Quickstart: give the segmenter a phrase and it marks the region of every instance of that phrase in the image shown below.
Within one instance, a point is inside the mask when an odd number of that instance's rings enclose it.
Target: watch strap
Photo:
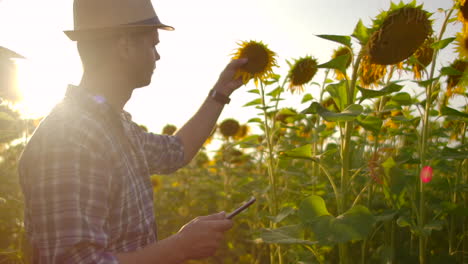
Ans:
[[[211,89],[208,96],[213,99],[217,102],[223,104],[229,104],[229,103],[231,99],[227,96],[221,93],[214,89]]]

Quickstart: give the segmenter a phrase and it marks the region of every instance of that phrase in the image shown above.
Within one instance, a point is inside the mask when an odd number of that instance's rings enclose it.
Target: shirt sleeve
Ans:
[[[140,130],[145,156],[149,166],[150,172],[152,174],[156,173],[161,174],[168,174],[174,172],[180,168],[184,165],[184,149],[182,141],[178,137],[174,136],[164,135],[159,135],[152,133],[145,132]]]
[[[92,138],[90,132],[78,127],[64,129],[63,125],[53,130],[49,129],[44,135],[33,138],[24,153],[20,163],[19,173],[25,199],[26,215],[29,222],[27,226],[30,243],[35,253],[34,263],[46,263],[50,264],[59,263],[104,263],[109,264],[118,263],[114,254],[108,250],[109,238],[106,228],[106,221],[109,210],[111,179],[112,174],[109,170],[108,162],[100,149],[98,140]]]

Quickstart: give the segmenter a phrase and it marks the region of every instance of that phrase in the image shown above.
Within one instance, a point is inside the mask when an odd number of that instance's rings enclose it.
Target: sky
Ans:
[[[350,35],[359,19],[367,26],[371,26],[371,19],[390,6],[390,0],[314,0],[239,0],[235,1],[215,0],[153,0],[153,4],[159,17],[163,23],[173,26],[177,30],[169,32],[160,31],[160,44],[156,47],[162,59],[157,63],[151,84],[147,87],[135,90],[125,109],[131,113],[135,121],[148,127],[152,132],[160,132],[166,123],[180,127],[195,113],[204,100],[241,41],[253,40],[261,41],[277,54],[278,67],[274,71],[284,76],[288,70],[285,60],[291,60],[310,55],[318,59],[319,63],[327,62],[338,44],[315,37],[320,34]],[[17,61],[19,72],[19,85],[26,99],[20,106],[25,115],[36,117],[45,115],[63,96],[68,84],[79,84],[82,70],[75,43],[71,41],[62,33],[73,28],[73,0],[0,0],[0,45],[16,51],[28,59]],[[243,123],[255,116],[255,109],[241,106],[254,99],[247,91],[255,86],[251,82],[231,95],[231,103],[226,106],[219,120],[234,118]],[[452,0],[427,0],[418,2],[429,12],[437,12],[432,17],[436,22],[434,29],[439,31],[442,14],[435,11],[439,8],[448,9],[452,4]],[[280,107],[292,107],[301,110],[308,106],[300,104],[301,95],[287,95]],[[439,58],[439,64],[448,65],[453,58],[452,49],[448,49]],[[319,71],[313,80],[319,82],[323,81],[323,71]],[[448,28],[447,37],[453,35],[459,28]],[[306,87],[306,92],[317,94],[316,87]]]

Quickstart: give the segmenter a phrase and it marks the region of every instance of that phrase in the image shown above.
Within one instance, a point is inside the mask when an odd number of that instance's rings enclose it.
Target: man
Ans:
[[[76,40],[84,70],[82,81],[78,87],[70,86],[63,101],[54,108],[37,129],[24,151],[19,166],[20,180],[25,198],[25,222],[29,240],[32,246],[33,263],[182,263],[187,260],[212,256],[221,242],[224,233],[232,227],[232,222],[226,218],[224,212],[196,218],[183,227],[176,235],[157,242],[156,229],[153,210],[152,189],[149,177],[151,173],[170,173],[185,165],[192,159],[212,130],[225,103],[229,102],[228,96],[242,84],[242,80],[233,80],[233,75],[247,60],[235,60],[228,64],[199,110],[174,136],[158,135],[142,131],[122,109],[131,96],[133,89],[149,85],[159,55],[154,47],[159,43],[158,29],[173,29],[160,22],[149,0],[75,0],[74,5],[75,30],[65,32],[71,40]]]

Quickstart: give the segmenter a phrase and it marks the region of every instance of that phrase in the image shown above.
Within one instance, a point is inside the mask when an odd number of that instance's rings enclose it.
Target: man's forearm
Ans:
[[[223,110],[224,104],[218,102],[214,100],[210,97],[208,97],[197,112],[176,134],[182,141],[184,146],[185,159],[185,163],[189,163],[199,150],[203,144],[209,136],[212,131],[221,112]]]
[[[183,250],[180,250],[177,240],[177,235],[172,236],[154,243],[142,249],[137,251],[124,253],[120,253],[116,254],[120,264],[134,264],[132,263],[147,264],[161,263],[170,264],[177,264],[185,262],[185,256]]]

